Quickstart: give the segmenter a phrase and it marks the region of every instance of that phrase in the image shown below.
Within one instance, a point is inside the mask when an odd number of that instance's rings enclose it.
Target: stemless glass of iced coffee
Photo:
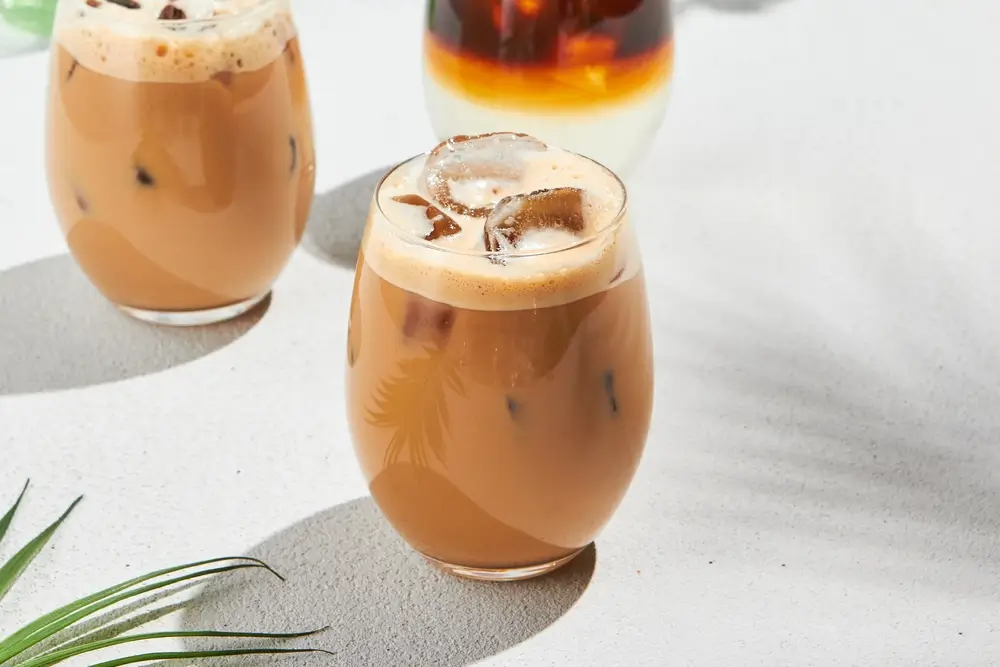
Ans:
[[[568,562],[592,541],[617,508],[639,463],[650,421],[653,395],[652,349],[643,273],[621,181],[600,164],[521,134],[503,133],[474,137],[456,137],[390,171],[375,192],[357,266],[348,335],[347,403],[356,452],[374,499],[393,526],[413,548],[449,572],[473,578],[511,580],[541,575]]]
[[[46,165],[52,200],[72,254],[95,286],[123,311],[144,320],[173,325],[207,324],[235,317],[263,300],[300,240],[311,205],[315,167],[310,108],[301,54],[288,0],[60,0],[53,36]]]
[[[425,96],[432,124],[439,137],[516,129],[598,160],[620,174],[629,168],[644,152],[664,118],[673,66],[673,35],[669,0],[427,0],[424,52]]]

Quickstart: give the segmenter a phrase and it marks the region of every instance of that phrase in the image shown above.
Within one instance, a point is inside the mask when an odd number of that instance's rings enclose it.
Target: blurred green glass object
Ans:
[[[56,7],[58,0],[0,0],[0,20],[10,27],[35,37],[48,38],[51,34]]]

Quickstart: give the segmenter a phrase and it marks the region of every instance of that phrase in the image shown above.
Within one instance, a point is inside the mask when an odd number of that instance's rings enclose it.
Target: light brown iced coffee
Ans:
[[[300,49],[286,0],[64,0],[60,5],[54,33],[48,126],[48,174],[52,198],[71,251],[87,275],[107,298],[138,317],[174,324],[197,324],[236,316],[265,296],[301,238],[313,195],[315,162],[309,102]]]
[[[456,138],[392,170],[376,191],[358,263],[348,337],[348,414],[358,457],[376,502],[399,533],[419,552],[454,573],[478,578],[516,579],[543,574],[568,561],[594,539],[620,503],[639,462],[649,426],[653,394],[652,353],[644,281],[621,182],[601,165],[520,134]]]

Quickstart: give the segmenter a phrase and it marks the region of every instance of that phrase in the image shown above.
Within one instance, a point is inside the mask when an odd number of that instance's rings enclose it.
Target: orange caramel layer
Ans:
[[[618,60],[613,59],[614,41],[591,35],[587,40],[563,45],[563,62],[557,66],[546,65],[516,66],[500,64],[465,54],[460,55],[442,45],[431,35],[425,33],[424,50],[428,72],[437,83],[474,102],[497,108],[532,109],[543,111],[582,110],[619,103],[657,91],[670,79],[673,68],[673,41],[642,55]]]

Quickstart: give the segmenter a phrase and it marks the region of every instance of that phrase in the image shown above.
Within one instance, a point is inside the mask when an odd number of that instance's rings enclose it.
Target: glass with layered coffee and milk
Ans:
[[[587,158],[555,148],[523,134],[503,133],[475,137],[457,136],[391,170],[375,192],[357,266],[348,335],[347,403],[356,452],[376,504],[408,543],[434,563],[455,574],[480,579],[513,580],[544,574],[568,562],[593,540],[621,502],[639,462],[649,428],[653,396],[652,346],[643,273],[622,182],[610,171]]]
[[[439,137],[515,129],[594,158],[620,174],[627,171],[646,150],[664,118],[673,68],[673,31],[669,0],[428,0],[424,38],[425,96],[432,124]]]
[[[174,325],[206,324],[235,317],[265,298],[301,238],[313,196],[315,163],[310,108],[300,48],[287,0],[61,0],[53,34],[46,166],[52,200],[73,256],[96,287],[112,302],[139,319]]]

